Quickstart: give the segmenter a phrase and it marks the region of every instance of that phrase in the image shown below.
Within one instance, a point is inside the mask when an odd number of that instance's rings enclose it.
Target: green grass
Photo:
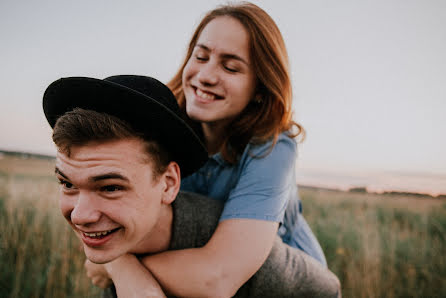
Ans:
[[[54,178],[46,177],[28,177],[21,175],[0,175],[0,224],[1,228],[0,239],[0,297],[100,297],[100,291],[91,285],[83,270],[83,265],[85,258],[79,242],[68,225],[59,213],[57,206],[57,186]]]
[[[446,203],[439,202],[436,207],[421,211],[414,211],[418,204],[423,204],[422,199],[414,199],[407,208],[395,207],[391,204],[395,199],[374,197],[369,195],[370,202],[355,199],[362,194],[345,194],[345,198],[337,198],[333,201],[333,192],[307,190],[302,192],[305,216],[321,243],[326,255],[329,267],[340,279],[343,290],[343,297],[446,297],[446,259],[444,255],[446,246]]]
[[[439,200],[412,199],[356,193],[346,193],[301,189],[305,217],[319,239],[326,254],[329,267],[340,279],[344,297],[446,297],[446,203]],[[57,199],[58,187],[55,179],[45,165],[45,175],[27,175],[24,168],[11,174],[0,170],[0,297],[100,297],[101,290],[91,285],[84,272],[83,265],[85,258],[79,242],[59,211]]]

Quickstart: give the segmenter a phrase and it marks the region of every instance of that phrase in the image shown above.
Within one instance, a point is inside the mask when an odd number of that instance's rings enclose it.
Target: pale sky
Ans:
[[[307,140],[300,146],[298,163],[301,168],[331,171],[350,170],[364,171],[373,170],[446,175],[446,1],[435,0],[303,1],[253,1],[269,13],[277,23],[285,39],[291,64],[294,95],[295,118],[307,129]],[[191,34],[205,12],[225,1],[113,1],[107,0],[84,1],[26,1],[0,0],[0,149],[26,151],[55,155],[55,150],[50,138],[51,131],[44,117],[41,105],[43,92],[52,81],[69,76],[88,76],[100,78],[118,74],[136,74],[153,76],[166,83],[175,72],[183,58]]]

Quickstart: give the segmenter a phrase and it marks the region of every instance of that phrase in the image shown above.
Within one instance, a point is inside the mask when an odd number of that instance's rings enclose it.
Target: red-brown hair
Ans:
[[[191,39],[184,62],[176,74],[167,85],[175,95],[181,108],[185,111],[185,97],[182,87],[182,73],[191,55],[201,33],[207,24],[217,17],[228,16],[238,20],[246,29],[250,38],[250,52],[253,70],[257,78],[256,96],[259,100],[253,101],[228,125],[221,150],[222,158],[231,163],[235,163],[249,142],[257,144],[273,139],[273,147],[280,133],[286,131],[292,137],[305,134],[303,128],[292,119],[292,89],[289,71],[288,57],[284,41],[279,29],[271,17],[259,7],[251,3],[244,2],[221,6],[207,13],[196,29]],[[292,132],[293,127],[297,128]]]

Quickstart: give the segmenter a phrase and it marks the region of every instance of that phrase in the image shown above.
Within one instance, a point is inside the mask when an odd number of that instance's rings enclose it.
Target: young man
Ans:
[[[155,297],[164,295],[163,290],[174,296],[197,296],[203,293],[203,288],[208,288],[207,296],[261,297],[340,297],[340,287],[337,277],[303,252],[285,245],[277,238],[269,255],[262,267],[239,289],[229,290],[214,283],[211,278],[196,286],[182,288],[177,285],[182,283],[162,270],[170,264],[141,264],[135,255],[141,256],[170,250],[185,249],[204,246],[216,228],[222,207],[217,201],[188,193],[179,193],[181,175],[186,176],[198,169],[207,160],[207,153],[199,138],[183,121],[174,97],[167,87],[155,79],[141,76],[116,76],[101,80],[80,77],[60,79],[49,86],[44,94],[43,107],[48,121],[53,128],[53,139],[58,149],[56,164],[56,174],[61,184],[60,208],[64,216],[82,242],[87,259],[92,263],[105,264],[106,273],[113,281],[118,296],[126,297],[130,295]]]

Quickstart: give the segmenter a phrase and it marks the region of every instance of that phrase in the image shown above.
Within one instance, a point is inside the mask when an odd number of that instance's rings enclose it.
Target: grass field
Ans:
[[[53,175],[54,165],[53,161],[12,158],[4,158],[0,162],[0,269],[0,297],[100,297],[100,291],[92,286],[87,278],[83,273],[84,256],[78,240],[59,212],[57,199],[58,185]]]
[[[305,216],[319,239],[325,251],[330,269],[337,274],[341,281],[344,297],[446,297],[446,201],[432,198],[419,198],[339,192],[300,188]],[[0,162],[0,297],[100,297],[100,291],[92,286],[83,271],[84,256],[78,241],[59,213],[57,200],[58,186],[53,174],[54,162],[47,160],[27,160],[3,157]]]
[[[432,198],[419,198],[338,192],[301,189],[305,215],[324,248],[329,266],[341,280],[344,297],[446,297],[446,259],[445,255],[446,241],[446,201]]]

